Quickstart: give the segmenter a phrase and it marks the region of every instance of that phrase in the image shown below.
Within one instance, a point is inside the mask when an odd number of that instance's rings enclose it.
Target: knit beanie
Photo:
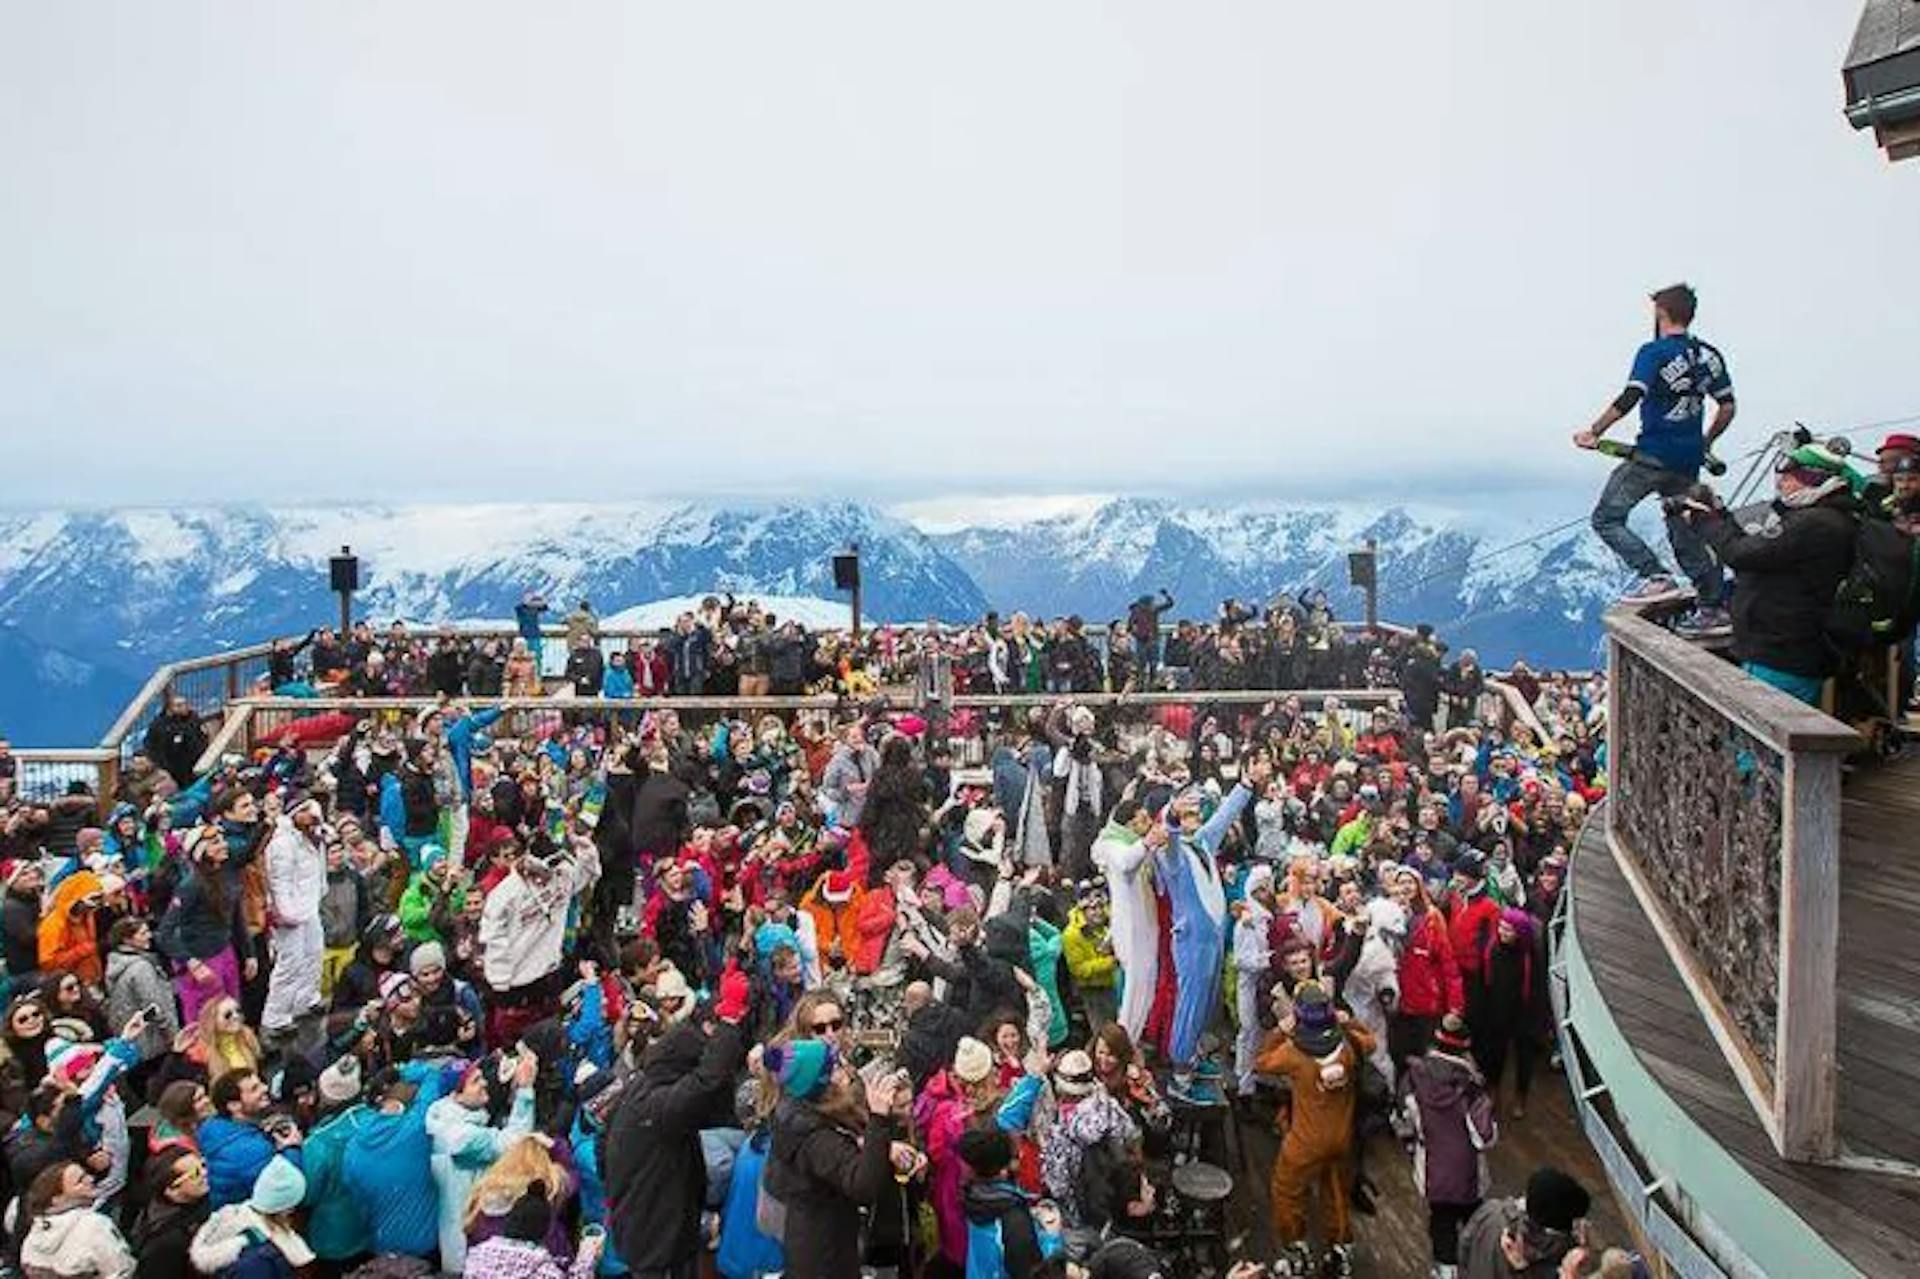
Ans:
[[[387,972],[379,979],[379,993],[383,1003],[391,1004],[397,1001],[414,984],[408,975],[397,972]]]
[[[430,842],[421,847],[419,858],[420,869],[424,872],[429,872],[438,864],[448,858],[447,850],[439,844]]]
[[[1083,1097],[1092,1093],[1097,1085],[1091,1056],[1083,1049],[1071,1049],[1061,1055],[1055,1064],[1054,1083],[1056,1091],[1063,1097]]]
[[[764,1054],[763,1062],[767,1070],[777,1078],[784,1095],[795,1100],[811,1100],[823,1093],[830,1080],[835,1055],[826,1041],[808,1039],[769,1047]]]
[[[952,1073],[963,1083],[976,1084],[985,1080],[993,1070],[993,1058],[991,1049],[978,1039],[969,1036],[961,1038],[956,1049]]]
[[[341,1105],[352,1101],[360,1095],[362,1084],[361,1068],[358,1059],[349,1052],[319,1074],[318,1087],[322,1099],[330,1104]]]
[[[283,1155],[275,1155],[265,1166],[256,1180],[249,1201],[254,1209],[263,1214],[272,1215],[292,1211],[302,1203],[306,1190],[306,1180],[301,1170]]]
[[[436,968],[445,970],[446,964],[444,947],[437,941],[422,942],[415,948],[409,958],[409,971],[416,979],[426,970]]]
[[[103,1050],[99,1044],[90,1042],[74,1042],[55,1036],[47,1040],[45,1050],[48,1074],[78,1084],[101,1057]]]
[[[1435,1047],[1445,1052],[1457,1055],[1471,1051],[1471,1035],[1465,1023],[1457,1014],[1448,1013],[1434,1031],[1433,1040]]]

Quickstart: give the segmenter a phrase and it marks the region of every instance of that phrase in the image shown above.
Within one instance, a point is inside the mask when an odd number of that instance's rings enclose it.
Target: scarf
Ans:
[[[1846,477],[1835,475],[1816,487],[1798,489],[1792,493],[1779,495],[1776,500],[1781,507],[1789,510],[1804,509],[1812,506],[1831,494],[1848,488]]]

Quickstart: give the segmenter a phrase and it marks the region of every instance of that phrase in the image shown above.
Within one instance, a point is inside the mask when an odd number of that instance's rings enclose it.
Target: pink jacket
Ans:
[[[966,1167],[959,1154],[958,1143],[967,1126],[969,1107],[957,1083],[945,1069],[934,1075],[914,1103],[914,1123],[923,1137],[929,1162],[929,1194],[937,1223],[941,1255],[956,1265],[965,1265],[968,1229],[962,1199]]]

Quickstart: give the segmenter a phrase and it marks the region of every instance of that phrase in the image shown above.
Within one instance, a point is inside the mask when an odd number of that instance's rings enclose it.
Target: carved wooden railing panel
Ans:
[[[1711,979],[1729,1013],[1770,1076],[1776,1036],[1784,778],[1784,757],[1630,650],[1624,650],[1614,671],[1624,721],[1618,731],[1632,746],[1621,752],[1612,790],[1612,820],[1629,841],[1679,933]]]
[[[1863,741],[1850,729],[1622,608],[1606,616],[1610,648],[1608,833],[1611,850],[1777,1150],[1792,1159],[1817,1159],[1833,1154],[1841,759]]]

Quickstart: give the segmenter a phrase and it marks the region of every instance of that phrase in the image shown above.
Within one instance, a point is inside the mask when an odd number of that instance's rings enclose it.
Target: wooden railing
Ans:
[[[73,781],[86,781],[106,808],[129,757],[140,748],[146,730],[172,696],[183,697],[202,718],[211,740],[201,762],[204,768],[230,750],[247,748],[270,728],[301,714],[360,705],[335,699],[299,702],[265,696],[272,643],[266,642],[164,664],[154,671],[94,748],[17,749],[21,791],[41,795],[55,793]],[[1341,697],[1350,716],[1396,702],[1398,691],[1382,689],[1301,690],[1198,690],[1163,693],[1078,695],[1074,700],[1099,707],[1124,701],[1143,708],[1158,704],[1239,705],[1295,696],[1314,712],[1326,696]],[[711,698],[540,700],[539,705],[553,712],[619,711],[637,713],[668,706],[684,713],[831,708],[839,704],[833,697],[773,699]],[[1051,701],[1055,695],[960,694],[949,703],[959,710],[1011,709]],[[658,637],[662,628],[601,624],[599,635],[603,651],[626,647],[631,640]],[[550,676],[557,675],[563,660],[564,624],[544,624],[540,669]],[[512,641],[520,633],[512,622],[461,623],[452,628],[464,639]],[[1506,702],[1510,717],[1546,733],[1509,687],[1489,678],[1488,689]],[[419,710],[432,699],[373,699]],[[1383,621],[1374,628],[1383,633],[1408,635],[1411,629]],[[1358,622],[1340,622],[1341,630],[1355,636],[1367,629]],[[1104,650],[1105,630],[1096,626],[1087,635]],[[437,627],[413,626],[414,635],[436,633]]]
[[[1833,1154],[1841,763],[1864,743],[1850,728],[1624,609],[1615,608],[1605,617],[1609,647],[1609,841],[1616,857],[1778,1152],[1791,1159],[1822,1159]]]
[[[671,710],[691,724],[727,717],[751,719],[761,714],[830,713],[858,705],[855,701],[831,695],[785,697],[692,697],[614,699],[598,697],[550,696],[530,699],[462,698],[462,704],[476,709],[511,703],[514,713],[502,732],[540,733],[562,724],[614,720],[635,725],[648,712]],[[1326,698],[1339,699],[1338,718],[1349,730],[1362,731],[1374,708],[1397,706],[1401,694],[1390,688],[1286,691],[1237,691],[1076,695],[1070,700],[1093,708],[1109,728],[1125,724],[1145,728],[1167,707],[1185,707],[1225,715],[1255,711],[1269,702],[1297,696],[1316,721],[1323,715]],[[201,772],[215,767],[225,753],[249,753],[298,721],[344,712],[369,715],[395,722],[409,721],[442,703],[433,697],[297,698],[260,696],[235,699],[198,763]],[[985,764],[994,746],[1007,738],[1026,708],[1061,702],[1059,695],[954,695],[948,705],[955,721],[949,732],[957,766]],[[928,709],[898,696],[890,699],[896,709],[923,713]]]

